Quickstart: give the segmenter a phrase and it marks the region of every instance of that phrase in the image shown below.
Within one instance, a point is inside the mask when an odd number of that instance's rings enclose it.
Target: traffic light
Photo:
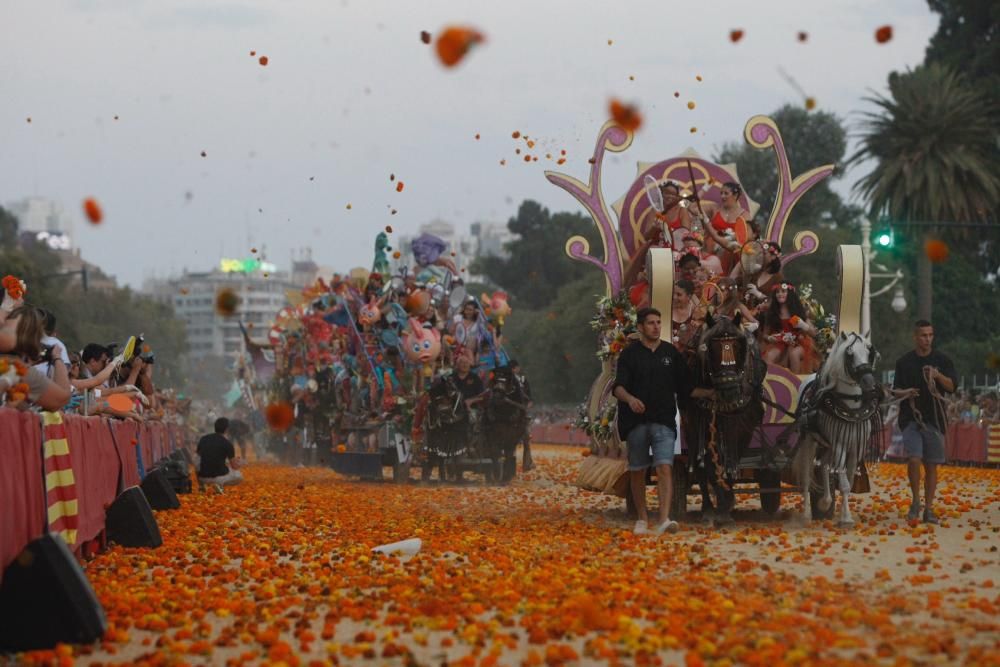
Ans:
[[[881,249],[891,249],[895,244],[895,237],[893,229],[890,226],[876,232],[874,240],[877,247]]]

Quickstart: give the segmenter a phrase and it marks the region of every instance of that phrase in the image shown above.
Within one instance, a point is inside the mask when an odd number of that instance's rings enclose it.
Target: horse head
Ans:
[[[829,354],[827,368],[822,369],[834,382],[841,381],[860,387],[863,394],[869,396],[877,392],[877,382],[875,378],[875,369],[880,355],[869,340],[854,332],[841,332]]]
[[[745,334],[738,324],[739,314],[735,320],[727,317],[710,318],[706,320],[706,329],[701,335],[698,350],[699,365],[717,394],[716,408],[724,413],[742,409],[751,399],[756,389],[760,387],[763,377],[761,370],[762,365],[759,351],[753,339]]]

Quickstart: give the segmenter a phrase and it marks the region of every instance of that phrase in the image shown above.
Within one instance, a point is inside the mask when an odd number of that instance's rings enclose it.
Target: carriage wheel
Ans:
[[[781,489],[781,475],[778,471],[766,469],[758,469],[755,474],[755,477],[761,490],[766,489]],[[780,510],[781,492],[776,493],[761,493],[760,496],[761,507],[766,514],[773,516]]]

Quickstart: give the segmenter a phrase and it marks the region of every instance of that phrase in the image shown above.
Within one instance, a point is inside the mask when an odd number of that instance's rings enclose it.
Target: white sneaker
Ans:
[[[661,535],[665,533],[676,533],[679,529],[679,523],[669,519],[663,523],[658,525],[654,530],[654,534]]]
[[[633,532],[637,535],[644,535],[649,533],[647,521],[641,520],[637,520],[635,524]]]

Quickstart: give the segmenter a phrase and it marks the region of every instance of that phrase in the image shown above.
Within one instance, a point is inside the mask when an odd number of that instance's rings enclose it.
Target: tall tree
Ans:
[[[901,74],[893,73],[889,79],[889,97],[878,95],[868,98],[879,110],[864,113],[859,148],[849,160],[853,164],[874,161],[873,169],[855,184],[855,188],[866,200],[872,215],[886,215],[894,222],[932,222],[940,225],[922,228],[926,241],[947,231],[948,223],[995,220],[1000,196],[1000,161],[995,140],[998,109],[982,91],[968,82],[963,76],[940,64],[930,64]],[[931,263],[925,252],[918,255],[918,317],[931,318],[933,288]]]
[[[509,220],[507,228],[518,236],[507,245],[508,257],[485,257],[478,260],[473,270],[487,276],[490,281],[502,287],[512,294],[512,303],[519,303],[530,309],[540,308],[554,300],[559,289],[563,286],[595,271],[592,266],[572,260],[564,254],[564,249],[567,239],[574,235],[584,235],[590,242],[592,247],[599,247],[600,242],[591,219],[580,213],[560,212],[553,214],[534,200],[525,200],[520,206],[516,216]]]

